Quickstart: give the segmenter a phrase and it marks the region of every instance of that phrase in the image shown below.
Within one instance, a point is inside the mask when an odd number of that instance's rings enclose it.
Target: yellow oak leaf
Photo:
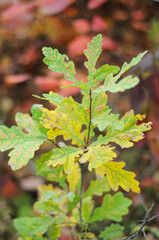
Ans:
[[[91,172],[92,168],[96,168],[111,160],[116,157],[116,153],[113,151],[114,147],[106,146],[102,146],[98,145],[93,147],[88,147],[88,152],[87,152],[79,159],[80,163],[84,163],[88,161],[89,163],[89,164],[88,168]]]
[[[48,130],[47,134],[49,139],[54,139],[58,136],[63,136],[65,140],[72,140],[72,144],[78,144],[78,146],[83,146],[84,144],[84,134],[85,133],[81,132],[82,128],[82,123],[75,121],[71,120],[70,122],[70,118],[69,115],[63,113],[58,111],[58,108],[55,109],[50,111],[44,108],[43,109],[43,124],[45,128],[48,128]]]
[[[125,191],[129,192],[130,188],[133,192],[140,193],[139,182],[134,179],[135,175],[133,172],[130,172],[123,169],[123,168],[125,165],[125,163],[123,162],[118,162],[110,161],[112,162],[108,162],[97,168],[96,171],[97,176],[103,177],[106,173],[107,174],[107,178],[111,188],[113,189],[111,190],[117,191],[120,185]]]
[[[89,123],[89,109],[82,104],[81,104],[77,102],[70,96],[69,98],[66,98],[61,102],[57,104],[57,108],[56,111],[62,114],[67,115],[67,117],[71,120],[69,121],[73,121],[80,122],[81,124],[88,125]]]
[[[69,184],[69,188],[71,192],[75,192],[76,187],[79,182],[81,175],[81,170],[78,163],[76,162],[74,165],[74,166],[71,173],[67,175],[67,180]]]

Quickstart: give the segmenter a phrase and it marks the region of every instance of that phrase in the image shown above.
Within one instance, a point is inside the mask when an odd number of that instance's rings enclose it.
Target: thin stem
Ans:
[[[50,141],[58,148],[60,148],[60,146],[52,140],[49,139],[49,141]]]
[[[82,164],[80,164],[81,170],[81,177],[80,192],[80,200],[79,213],[80,217],[81,233],[81,239],[85,239],[84,235],[82,234],[84,233],[83,229],[83,225],[82,210],[83,190],[82,192],[83,188],[82,190],[83,186],[83,169]],[[88,133],[86,141],[84,148],[85,149],[86,149],[89,143],[90,137],[91,126],[92,110],[92,93],[90,88],[89,93],[89,97],[90,101],[89,108],[89,120]]]
[[[137,194],[137,195],[141,202],[141,204],[143,207],[146,213],[149,211],[149,210],[146,205],[141,194]]]
[[[83,173],[82,164],[80,164],[81,170],[81,178],[80,191],[80,204],[79,209],[80,219],[81,227],[83,222],[82,215],[82,204],[83,190],[82,192],[83,184]]]
[[[88,145],[90,138],[91,123],[92,113],[92,92],[90,88],[89,93],[90,100],[89,111],[89,120],[88,133],[87,137],[86,146]]]
[[[126,240],[132,239],[136,240],[138,235],[139,235],[141,231],[145,231],[143,230],[145,225],[147,224],[145,223],[147,223],[153,218],[148,218],[149,215],[152,210],[152,209],[154,205],[154,203],[153,203],[150,208],[150,210],[149,208],[144,218],[144,220],[142,220],[142,223],[138,231],[133,234],[130,236],[126,238],[123,239]]]
[[[144,227],[143,227],[142,231],[144,236],[146,240],[148,240],[147,236],[146,235]]]

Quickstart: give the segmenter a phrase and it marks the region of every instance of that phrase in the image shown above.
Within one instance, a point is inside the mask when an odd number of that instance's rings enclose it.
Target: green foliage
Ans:
[[[49,94],[44,94],[46,93],[42,94],[43,96],[44,97],[40,97],[35,95],[34,96],[43,100],[46,100],[55,105],[63,101],[64,99],[64,97],[59,95],[58,94],[51,91],[50,90]]]
[[[91,222],[100,221],[104,220],[105,219],[110,219],[119,222],[122,220],[122,216],[126,215],[128,212],[128,208],[131,204],[131,200],[125,198],[121,192],[119,192],[112,196],[110,194],[106,194],[103,200],[102,206],[95,209],[95,210],[92,217],[91,218]]]
[[[65,78],[73,83],[71,86],[81,87],[82,100],[80,104],[71,97],[65,98],[52,91],[48,94],[43,93],[43,97],[37,97],[48,101],[56,107],[54,110],[49,110],[40,105],[33,105],[31,110],[32,116],[28,114],[17,113],[15,118],[18,126],[14,126],[10,129],[4,126],[0,126],[0,150],[3,151],[14,148],[9,154],[10,158],[9,163],[12,169],[16,170],[27,164],[29,160],[33,158],[35,151],[39,149],[40,145],[47,141],[53,144],[53,148],[49,151],[41,155],[36,162],[37,174],[43,176],[48,180],[56,183],[56,187],[50,184],[39,187],[39,195],[38,200],[34,205],[35,210],[39,213],[39,217],[29,218],[20,218],[14,220],[14,225],[21,236],[25,239],[41,240],[48,239],[57,239],[61,236],[62,228],[67,226],[70,230],[70,236],[76,237],[79,234],[81,239],[96,239],[95,233],[89,231],[89,227],[95,223],[106,219],[118,222],[122,221],[122,217],[128,213],[128,208],[131,204],[131,200],[125,198],[121,192],[117,192],[115,195],[105,194],[111,190],[117,191],[120,187],[126,191],[140,192],[139,183],[135,178],[135,174],[129,171],[124,170],[125,163],[114,161],[117,156],[117,150],[110,144],[114,143],[117,144],[122,148],[127,148],[132,147],[134,143],[144,138],[144,132],[151,130],[151,122],[147,123],[142,122],[146,115],[134,114],[133,110],[126,113],[121,119],[118,113],[116,115],[107,103],[108,98],[106,92],[122,92],[133,87],[138,84],[139,78],[128,75],[121,79],[122,75],[139,62],[146,52],[140,54],[129,63],[124,63],[121,70],[117,67],[106,64],[96,69],[96,63],[102,51],[102,36],[100,33],[89,43],[84,53],[87,59],[85,65],[88,71],[88,82],[85,83],[76,79],[76,73],[74,63],[68,60],[68,56],[60,54],[58,50],[47,47],[43,47],[44,61],[50,70],[64,75]],[[113,239],[118,238],[122,235],[123,227],[118,224],[112,224],[106,227],[99,237],[105,239]],[[97,179],[91,181],[88,188],[84,193],[83,186],[83,175],[86,169],[96,174]],[[104,195],[101,206],[95,207],[94,195],[99,196]],[[98,137],[95,136],[95,129],[98,128],[100,132]],[[58,143],[60,137],[62,142]]]
[[[111,126],[113,133],[116,130],[121,130],[124,126],[122,122],[118,120],[119,114],[114,114],[109,112],[111,112],[111,109],[108,109],[105,113],[101,115],[97,118],[92,120],[93,124],[97,124],[100,131],[103,131],[107,126]]]
[[[47,153],[41,155],[41,157],[36,163],[37,171],[37,175],[42,175],[40,176],[46,177],[47,180],[55,182],[58,182],[61,187],[67,190],[67,185],[65,181],[66,177],[66,176],[63,172],[63,166],[55,167],[57,168],[52,169],[47,165],[46,164],[46,163],[51,157],[53,153],[53,151],[51,151]]]
[[[100,233],[99,237],[104,239],[105,240],[109,240],[107,239],[112,240],[113,240],[121,238],[123,233],[124,227],[119,225],[120,224],[111,224],[110,226],[105,228],[105,230]]]
[[[63,165],[66,173],[71,173],[74,166],[75,160],[76,157],[80,157],[78,156],[83,153],[83,150],[79,148],[71,147],[71,146],[69,147],[57,148],[53,150],[53,155],[50,157],[54,160],[50,160],[49,159],[48,164],[53,166],[54,167],[58,165]]]
[[[18,127],[14,126],[10,129],[4,126],[0,126],[0,150],[3,151],[13,148],[15,148],[9,154],[10,158],[9,163],[13,170],[16,170],[27,164],[29,160],[33,158],[34,156],[35,151],[39,149],[40,145],[42,145],[44,141],[46,141],[48,136],[41,132],[39,127],[38,126],[28,114],[17,113],[16,116],[16,120]]]
[[[13,224],[14,222],[14,226],[19,233],[25,238],[29,237],[33,237],[33,239],[38,239],[35,237],[39,237],[37,236],[40,232],[40,234],[44,234],[47,230],[49,226],[51,226],[54,222],[54,218],[52,217],[46,216],[44,217],[34,217],[32,218],[26,217],[15,219],[14,218]],[[43,239],[45,238],[41,238],[39,239]]]
[[[137,124],[138,120],[141,121],[145,118],[145,115],[139,115],[134,116],[134,114],[133,110],[131,110],[124,115],[120,121],[121,125],[120,129],[118,130],[119,129],[114,130],[113,121],[112,121],[107,129],[105,136],[101,135],[99,137],[97,141],[92,143],[92,145],[98,145],[96,144],[104,145],[102,144],[106,145],[111,142],[113,142],[117,144],[122,148],[128,148],[133,146],[135,144],[132,142],[137,142],[142,139],[144,138],[144,136],[143,132],[147,131],[151,129],[151,122],[145,123],[143,123],[139,125]],[[103,121],[106,121],[106,119],[103,119]],[[116,127],[116,123],[115,121],[115,125]]]
[[[103,195],[104,192],[109,192],[110,190],[110,186],[108,182],[106,175],[105,177],[102,178],[104,179],[99,180],[97,179],[93,181],[93,179],[91,182],[89,187],[85,193],[85,197],[89,196],[94,195],[100,196]]]
[[[74,64],[73,62],[68,60],[68,58],[64,53],[63,55],[59,53],[60,52],[56,49],[53,50],[51,47],[44,47],[42,50],[45,57],[43,61],[44,61],[45,64],[47,64],[49,69],[53,71],[58,73],[62,73],[66,79],[72,82],[78,86],[80,87],[84,84],[83,83],[78,81],[75,76],[76,73]]]
[[[84,52],[84,53],[88,60],[89,61],[85,62],[85,65],[88,70],[89,75],[88,76],[88,80],[89,88],[91,89],[94,84],[93,78],[94,80],[94,75],[96,72],[95,66],[98,59],[102,51],[101,49],[102,45],[102,36],[100,33],[98,36],[94,37],[92,41],[89,44],[88,42],[88,46],[87,48]]]
[[[94,124],[94,120],[102,115],[109,109],[108,105],[106,105],[107,103],[107,96],[104,91],[103,93],[101,93],[97,95],[92,94],[92,107],[91,112],[92,124]],[[90,100],[86,99],[87,102],[86,103],[84,101],[85,99],[83,100],[83,104],[87,104],[88,101],[89,103],[89,101]]]
[[[106,64],[100,67],[100,68],[96,70],[93,76],[95,79],[99,78],[99,75],[102,80],[103,80],[107,77],[105,76],[108,76],[111,72],[113,75],[118,73],[120,69],[119,67]]]
[[[89,196],[83,199],[82,208],[82,218],[84,223],[86,224],[90,222],[91,215],[93,210],[94,205],[94,201],[93,201],[91,196]],[[78,222],[80,222],[79,210],[76,208],[74,208],[73,211],[73,215],[77,221]],[[77,206],[78,207],[80,206],[80,202]]]
[[[99,92],[108,91],[114,93],[118,92],[122,92],[126,90],[134,87],[135,86],[139,83],[139,79],[136,77],[132,77],[131,75],[124,78],[118,82],[117,82],[124,73],[128,71],[131,67],[135,66],[136,64],[140,62],[141,58],[148,52],[146,51],[137,56],[137,57],[132,59],[132,61],[128,64],[126,61],[123,65],[119,73],[118,73],[114,78],[112,73],[111,73],[106,77],[103,85],[102,85],[93,92],[97,92],[95,93]]]

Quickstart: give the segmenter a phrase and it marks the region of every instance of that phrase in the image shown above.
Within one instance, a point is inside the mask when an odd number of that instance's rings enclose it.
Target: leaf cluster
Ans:
[[[144,138],[144,132],[151,130],[151,122],[147,123],[142,122],[146,115],[134,114],[132,109],[122,117],[114,113],[107,103],[107,92],[122,92],[137,85],[139,81],[139,79],[130,75],[122,78],[122,75],[139,62],[146,52],[140,54],[129,63],[124,63],[122,67],[111,66],[107,64],[96,69],[96,63],[102,51],[102,36],[100,33],[89,43],[84,53],[87,59],[85,65],[88,71],[88,81],[77,80],[74,63],[65,55],[60,54],[57,49],[53,49],[49,47],[43,47],[44,61],[52,71],[63,74],[66,79],[72,82],[71,86],[80,87],[82,96],[81,103],[77,102],[71,97],[65,98],[51,91],[49,94],[43,94],[42,99],[49,101],[56,107],[54,110],[49,110],[40,105],[33,105],[31,110],[32,117],[28,114],[17,113],[15,118],[17,125],[10,129],[4,126],[0,126],[0,150],[3,151],[14,148],[9,154],[10,158],[9,163],[13,170],[16,170],[27,164],[29,160],[33,158],[35,153],[44,142],[48,141],[54,143],[53,149],[49,152],[42,154],[37,163],[37,173],[59,184],[58,188],[44,186],[40,193],[39,200],[35,203],[35,208],[41,215],[41,217],[16,219],[14,224],[19,233],[26,239],[31,236],[34,240],[41,239],[46,239],[43,235],[47,230],[50,239],[57,239],[60,235],[60,229],[65,226],[69,226],[72,229],[80,224],[92,224],[97,221],[102,221],[106,219],[118,222],[122,221],[122,216],[128,213],[128,208],[132,202],[124,197],[122,193],[118,192],[113,196],[106,194],[100,207],[95,208],[93,195],[100,195],[111,190],[117,191],[120,187],[126,191],[140,192],[139,183],[135,179],[135,174],[124,169],[125,163],[114,160],[117,156],[116,149],[112,145],[113,142],[123,148],[127,148],[132,147],[134,143]],[[82,171],[84,163],[90,172],[94,170],[97,177],[97,180],[91,182],[87,190],[83,195],[80,189],[80,183],[82,183]],[[103,231],[100,235],[104,239],[113,239],[122,233],[123,227],[118,224],[112,224]],[[59,136],[62,136],[65,143],[62,147],[57,140]],[[98,128],[100,133],[98,137],[95,136],[95,129]],[[117,235],[112,235],[115,230]],[[87,236],[89,239],[89,231]]]

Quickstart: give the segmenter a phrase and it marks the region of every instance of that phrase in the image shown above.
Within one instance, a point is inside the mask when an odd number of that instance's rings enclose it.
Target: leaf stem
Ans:
[[[87,146],[89,144],[90,136],[91,125],[92,111],[92,92],[90,88],[89,93],[90,102],[89,109],[89,121],[88,132],[86,144],[85,146]]]
[[[81,172],[81,177],[80,192],[80,200],[79,213],[80,217],[81,233],[81,239],[85,239],[83,234],[83,225],[82,210],[83,190],[82,192],[83,184],[83,168],[82,164],[80,164]],[[90,101],[89,108],[89,118],[88,133],[87,138],[84,148],[85,150],[87,146],[88,146],[90,138],[91,125],[92,111],[92,92],[90,88],[89,93],[89,97]]]
[[[49,141],[53,143],[57,148],[60,148],[60,146],[52,140],[49,139]]]
[[[82,192],[83,184],[83,171],[82,164],[80,164],[81,170],[81,178],[80,191],[80,202],[79,211],[80,219],[81,227],[83,222],[82,215],[82,204],[83,190]]]

